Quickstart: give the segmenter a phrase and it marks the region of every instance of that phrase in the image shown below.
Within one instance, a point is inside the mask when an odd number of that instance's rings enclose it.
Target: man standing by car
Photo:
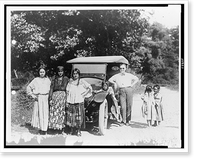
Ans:
[[[109,80],[109,82],[114,83],[114,84],[119,90],[119,99],[121,107],[122,119],[123,124],[128,125],[129,125],[129,121],[131,120],[131,114],[133,99],[133,86],[140,80],[135,75],[126,72],[126,64],[121,64],[120,67],[120,73],[113,75]]]

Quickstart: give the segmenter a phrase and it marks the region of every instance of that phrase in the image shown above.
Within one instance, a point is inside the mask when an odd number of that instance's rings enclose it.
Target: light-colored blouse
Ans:
[[[86,89],[90,89],[90,91],[87,95],[87,97],[92,96],[92,88],[90,84],[84,80],[82,79],[79,80],[79,84],[77,86],[77,81],[72,79],[70,79],[66,89],[67,93],[67,103],[73,104],[77,103],[81,103],[84,102],[84,98],[86,98],[82,95],[88,90]]]
[[[45,77],[44,78],[36,77],[36,78],[31,81],[31,82],[27,87],[27,93],[33,97],[35,97],[35,95],[37,95],[42,94],[40,95],[45,95],[49,94],[51,81],[50,80],[49,78]]]
[[[133,82],[138,81],[138,77],[130,73],[126,73],[126,72],[123,74],[119,73],[113,76],[108,80],[111,81],[109,82],[116,83],[118,88],[128,87],[132,87]]]

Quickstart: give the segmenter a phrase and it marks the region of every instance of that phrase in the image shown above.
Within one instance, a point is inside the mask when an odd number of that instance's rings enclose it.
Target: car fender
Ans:
[[[93,101],[94,101],[98,103],[101,103],[106,99],[107,93],[106,91],[103,91],[98,93],[94,96]]]

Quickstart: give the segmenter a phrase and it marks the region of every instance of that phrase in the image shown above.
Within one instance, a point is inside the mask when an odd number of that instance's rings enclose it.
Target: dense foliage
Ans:
[[[179,28],[168,29],[157,23],[150,25],[147,18],[142,17],[142,10],[133,10],[73,10],[43,11],[13,11],[11,17],[11,66],[15,76],[16,76],[16,72],[23,72],[27,71],[31,72],[35,72],[40,64],[46,64],[51,76],[56,65],[64,65],[67,60],[77,57],[84,56],[99,56],[122,55],[126,57],[129,60],[131,69],[141,76],[144,83],[150,82],[164,84],[178,84],[179,46]]]

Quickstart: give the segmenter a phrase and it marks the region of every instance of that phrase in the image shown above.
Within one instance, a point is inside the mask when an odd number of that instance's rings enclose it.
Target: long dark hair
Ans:
[[[64,67],[62,66],[57,66],[56,70],[56,74],[58,77],[58,73],[59,71],[63,71],[63,75],[61,76],[64,76]]]
[[[148,93],[152,92],[152,86],[148,85],[147,85],[145,90],[144,93]]]
[[[158,88],[156,89],[160,90],[160,86],[157,84],[153,86],[153,89]]]
[[[45,76],[44,77],[48,76],[47,75],[47,70],[45,65],[40,65],[37,71],[39,76],[41,75],[39,73],[41,69],[45,70]]]
[[[77,72],[79,76],[77,85],[79,85],[80,77],[80,70],[78,68],[74,68],[72,71],[71,79],[72,78],[73,80],[73,76],[74,72]]]

